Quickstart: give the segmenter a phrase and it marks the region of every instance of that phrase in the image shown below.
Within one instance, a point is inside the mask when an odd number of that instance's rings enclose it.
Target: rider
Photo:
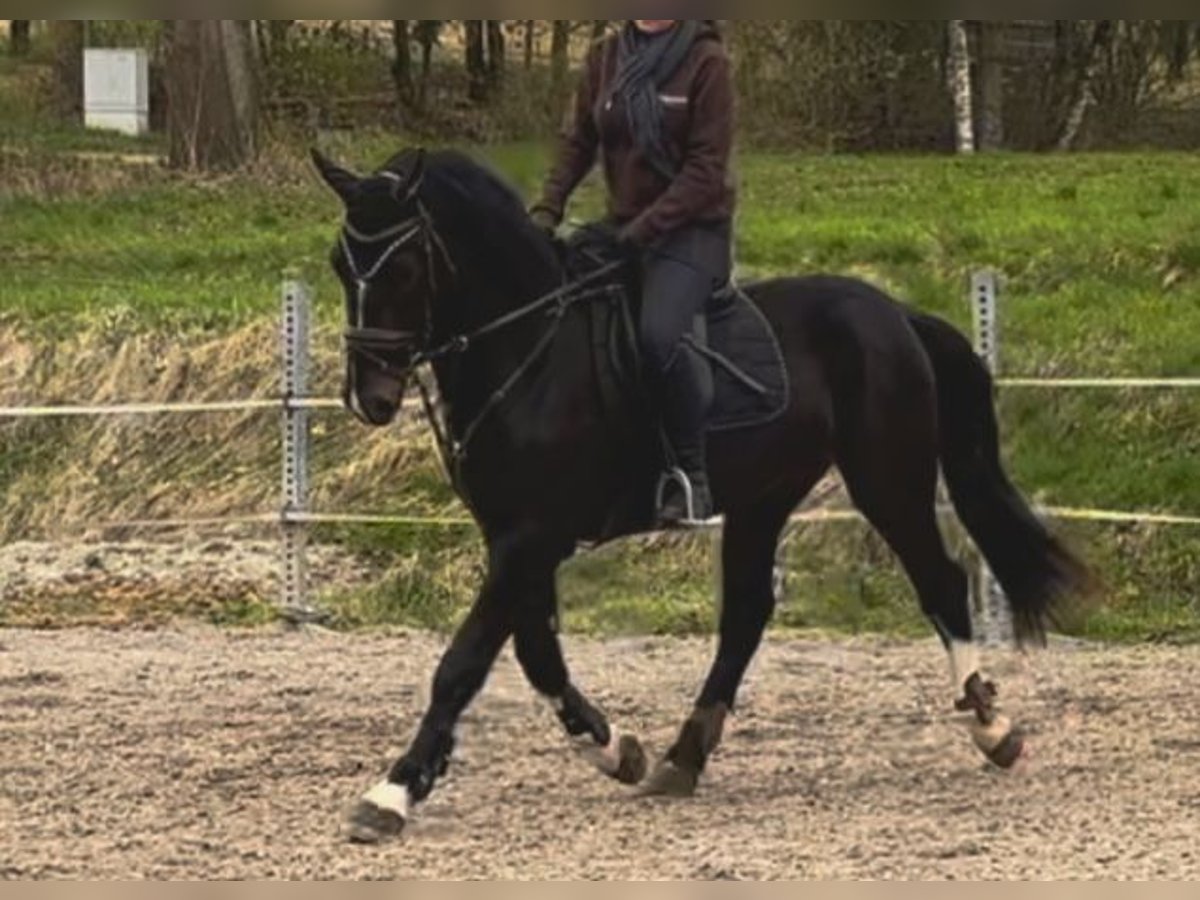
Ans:
[[[540,226],[553,234],[561,223],[568,199],[601,154],[608,192],[608,212],[622,243],[639,252],[643,267],[643,292],[639,333],[646,378],[675,462],[691,483],[694,508],[688,509],[684,484],[670,482],[659,517],[665,527],[711,517],[713,507],[706,467],[706,389],[694,354],[685,352],[683,342],[716,287],[724,286],[731,274],[732,221],[737,198],[730,167],[733,143],[735,94],[730,62],[715,22],[706,20],[631,20],[616,34],[598,42],[591,50],[570,123],[562,136],[555,165],[531,214]]]

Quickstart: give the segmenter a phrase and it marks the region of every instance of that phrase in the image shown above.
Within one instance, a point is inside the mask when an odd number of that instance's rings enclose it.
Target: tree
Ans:
[[[49,20],[49,33],[53,51],[57,101],[61,113],[66,117],[80,118],[83,106],[83,56],[85,33],[83,20]]]
[[[534,61],[536,34],[536,20],[523,20],[522,25],[524,37],[523,47],[524,53],[524,66],[526,70],[531,70],[533,66]]]
[[[1005,67],[1004,48],[1006,33],[1006,23],[1002,21],[988,20],[979,22],[980,35],[978,71],[979,75],[981,103],[978,132],[980,149],[993,151],[1003,149],[1005,142]]]
[[[569,68],[569,54],[572,25],[571,20],[553,20],[551,58],[552,81],[555,89],[560,94],[565,93]]]
[[[973,104],[969,39],[965,20],[948,20],[949,34],[949,78],[954,100],[956,132],[956,145],[959,153],[968,154],[975,152]]]
[[[261,54],[264,60],[268,60],[283,47],[286,45],[291,31],[297,20],[256,20],[257,36]]]
[[[393,39],[394,57],[392,65],[392,74],[400,103],[406,106],[411,104],[414,92],[411,26],[409,20],[393,20]]]
[[[1077,82],[1075,93],[1057,144],[1057,150],[1068,151],[1074,147],[1084,124],[1089,109],[1095,101],[1095,84],[1100,72],[1106,52],[1110,48],[1116,31],[1114,20],[1098,20],[1095,26],[1089,52],[1083,69]]]
[[[468,89],[470,99],[475,102],[485,101],[488,93],[489,77],[485,44],[485,35],[484,20],[465,20],[466,66],[469,80]]]
[[[1200,21],[1186,20],[1168,20],[1163,23],[1163,42],[1167,48],[1169,75],[1175,82],[1185,79],[1187,69],[1197,48],[1197,42],[1200,38]]]
[[[487,58],[487,68],[489,87],[493,92],[499,89],[503,81],[507,59],[507,45],[503,20],[486,20]]]
[[[418,20],[413,29],[413,34],[421,49],[421,67],[420,80],[417,95],[417,102],[420,108],[424,108],[427,99],[428,87],[431,72],[433,48],[438,45],[443,22],[439,20]]]
[[[12,56],[24,56],[29,53],[31,41],[31,20],[10,20],[10,52]]]
[[[167,32],[167,58],[168,128],[171,166],[191,170],[231,170],[252,161],[258,150],[260,105],[260,86],[252,33],[247,20],[170,20]]]

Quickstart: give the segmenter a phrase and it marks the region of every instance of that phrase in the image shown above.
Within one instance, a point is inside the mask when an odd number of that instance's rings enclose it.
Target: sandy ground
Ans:
[[[1103,649],[1062,644],[1032,659],[992,655],[1010,707],[1034,732],[1034,756],[1020,775],[1000,775],[985,768],[956,717],[945,713],[949,695],[942,655],[933,643],[775,641],[764,651],[736,720],[695,801],[637,801],[572,757],[550,714],[534,700],[508,656],[465,723],[453,772],[402,842],[380,849],[350,848],[340,838],[345,808],[378,776],[417,716],[441,641],[425,635],[239,634],[191,628],[166,631],[0,632],[0,878],[586,878],[590,879],[977,878],[1200,878],[1200,652],[1195,649]],[[710,653],[706,641],[569,642],[577,678],[625,729],[635,730],[661,753],[687,707]]]
[[[62,622],[100,627],[159,624],[178,618],[202,619],[227,614],[231,604],[250,599],[272,603],[279,595],[280,564],[278,541],[196,537],[168,542],[131,541],[115,542],[19,542],[0,546],[0,620],[9,626],[55,627]],[[354,588],[371,582],[379,574],[376,566],[336,547],[312,544],[307,554],[312,583]]]

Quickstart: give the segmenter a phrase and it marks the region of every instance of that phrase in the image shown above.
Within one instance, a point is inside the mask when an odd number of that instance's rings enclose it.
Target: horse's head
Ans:
[[[315,150],[312,156],[321,175],[347,208],[344,224],[332,254],[332,265],[344,287],[347,324],[345,333],[346,367],[343,398],[348,408],[365,424],[380,427],[391,423],[397,415],[418,353],[428,349],[433,328],[433,303],[437,288],[436,233],[419,195],[425,172],[425,151],[413,150],[401,154],[374,176],[360,177],[340,167]]]

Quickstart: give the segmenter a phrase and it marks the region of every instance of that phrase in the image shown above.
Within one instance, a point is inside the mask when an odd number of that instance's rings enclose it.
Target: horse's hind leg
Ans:
[[[736,696],[775,609],[774,566],[779,538],[791,512],[808,488],[792,495],[796,502],[775,501],[770,508],[730,513],[726,520],[722,548],[723,591],[718,652],[695,708],[663,762],[656,769],[643,792],[648,796],[692,796],[709,758],[721,741],[726,718],[735,706]]]
[[[919,421],[911,421],[880,440],[862,434],[844,442],[839,464],[853,500],[898,556],[917,593],[924,614],[931,620],[949,655],[958,711],[975,713],[971,732],[977,745],[995,764],[1009,768],[1019,760],[1024,746],[1007,719],[999,716],[995,708],[995,688],[981,676],[979,653],[974,642],[969,600],[969,582],[962,568],[949,557],[938,525],[936,511],[937,463],[934,437]]]
[[[550,569],[539,577],[522,600],[516,617],[515,640],[517,657],[533,688],[550,703],[568,735],[585,757],[604,774],[624,784],[635,785],[644,779],[647,769],[646,757],[640,742],[632,735],[622,735],[611,726],[605,715],[590,702],[571,681],[557,631],[558,604],[555,586],[554,570]]]

